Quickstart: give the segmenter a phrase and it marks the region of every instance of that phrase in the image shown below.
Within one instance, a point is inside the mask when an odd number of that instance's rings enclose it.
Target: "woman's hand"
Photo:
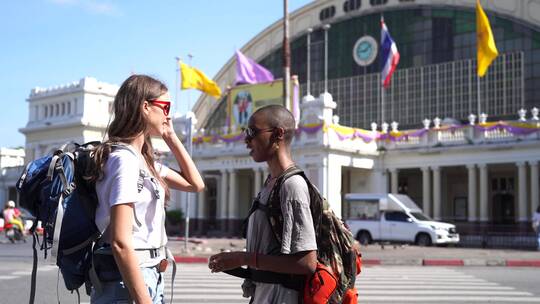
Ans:
[[[249,254],[245,252],[224,252],[211,256],[209,260],[209,267],[212,273],[225,271],[228,270],[240,267],[247,264],[248,256]]]
[[[177,137],[176,133],[175,133],[171,117],[167,117],[167,123],[163,125],[163,128],[162,137],[165,142],[169,142],[176,137]]]

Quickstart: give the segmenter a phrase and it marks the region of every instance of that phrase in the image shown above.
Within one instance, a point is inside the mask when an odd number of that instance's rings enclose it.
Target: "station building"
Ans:
[[[540,1],[481,1],[490,21],[500,55],[490,67],[486,77],[478,79],[476,75],[476,35],[475,0],[318,0],[290,13],[292,61],[291,74],[297,75],[301,100],[297,135],[293,143],[294,159],[329,201],[335,212],[344,218],[352,217],[343,198],[345,193],[406,193],[432,218],[456,224],[465,241],[474,242],[487,234],[527,235],[531,233],[530,216],[540,203],[539,195],[540,127],[538,117],[540,91]],[[172,197],[171,208],[182,208],[191,218],[190,231],[192,235],[239,236],[242,222],[267,175],[266,164],[256,163],[249,157],[239,126],[231,126],[230,97],[217,100],[202,95],[189,115],[195,117],[193,156],[207,186],[204,192],[190,195],[177,194]],[[28,99],[29,121],[20,131],[26,135],[26,161],[43,155],[70,139],[80,142],[102,139],[110,114],[110,106],[118,87],[88,77],[75,83],[48,89],[33,89]],[[250,40],[240,51],[271,70],[276,78],[281,77],[282,23],[279,19]],[[381,16],[385,21],[401,54],[401,60],[388,89],[381,90],[379,44]],[[236,60],[232,56],[213,78],[223,88],[234,85]],[[187,118],[175,117],[175,130],[184,130]],[[173,163],[171,156],[157,143],[163,161]],[[328,65],[326,83],[324,65],[326,56]],[[3,193],[7,196],[10,186],[5,183]],[[329,51],[325,55],[325,35]],[[308,56],[310,71],[308,87]]]

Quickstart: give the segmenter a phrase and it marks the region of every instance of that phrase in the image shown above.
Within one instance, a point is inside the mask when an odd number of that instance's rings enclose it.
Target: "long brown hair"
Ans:
[[[146,75],[132,75],[123,82],[116,95],[113,104],[114,118],[107,130],[108,140],[97,147],[93,155],[96,165],[96,172],[95,177],[99,179],[103,174],[104,166],[111,152],[113,144],[118,142],[129,144],[138,136],[147,130],[148,124],[142,110],[142,105],[146,101],[155,99],[164,94],[168,91],[166,85],[159,81]],[[154,151],[149,135],[145,135],[144,142],[141,152],[148,169],[154,177],[158,180],[165,190],[167,201],[170,196],[169,188],[163,179],[156,170],[154,164]]]

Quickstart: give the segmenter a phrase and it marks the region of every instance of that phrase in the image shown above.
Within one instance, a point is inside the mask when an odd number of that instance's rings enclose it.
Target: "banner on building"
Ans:
[[[228,110],[227,114],[229,126],[233,130],[239,130],[247,125],[249,117],[258,109],[270,105],[284,105],[290,110],[296,109],[298,101],[300,94],[297,81],[291,81],[291,101],[286,105],[284,104],[283,95],[283,80],[279,79],[271,82],[256,84],[247,84],[237,86],[231,89],[228,95]]]

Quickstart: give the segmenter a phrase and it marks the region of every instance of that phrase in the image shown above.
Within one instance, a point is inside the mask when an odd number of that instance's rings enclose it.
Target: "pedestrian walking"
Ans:
[[[532,220],[532,226],[536,234],[537,240],[537,249],[540,250],[540,205],[539,205],[536,210],[537,211],[533,213]]]
[[[131,75],[121,86],[113,102],[114,118],[107,131],[108,139],[96,149],[95,156],[99,177],[96,182],[96,190],[99,202],[96,212],[96,225],[103,234],[98,247],[94,252],[93,261],[101,284],[100,288],[93,287],[91,295],[91,303],[164,303],[164,284],[162,275],[167,263],[165,246],[167,242],[164,224],[165,216],[165,203],[169,196],[169,189],[197,192],[204,189],[203,181],[191,158],[174,131],[169,112],[171,108],[171,100],[166,86],[156,79],[143,75]],[[169,147],[177,162],[181,173],[171,169],[155,161],[150,137],[161,137]]]
[[[283,220],[283,231],[281,243],[274,236],[271,225],[266,214],[262,209],[267,206],[275,183],[284,172],[295,166],[291,153],[290,145],[295,133],[295,121],[293,116],[284,106],[272,105],[257,110],[249,119],[248,125],[245,131],[245,141],[250,155],[255,162],[266,162],[270,173],[250,212],[247,228],[247,251],[222,253],[212,256],[209,261],[209,267],[214,273],[229,270],[246,265],[250,268],[284,274],[291,274],[310,275],[314,273],[317,263],[317,248],[316,237],[310,207],[310,199],[308,186],[304,178],[299,175],[292,176],[284,181],[280,190],[280,201]],[[256,282],[245,280],[243,285],[244,297],[252,297],[252,303],[298,303],[298,292],[279,284]]]

